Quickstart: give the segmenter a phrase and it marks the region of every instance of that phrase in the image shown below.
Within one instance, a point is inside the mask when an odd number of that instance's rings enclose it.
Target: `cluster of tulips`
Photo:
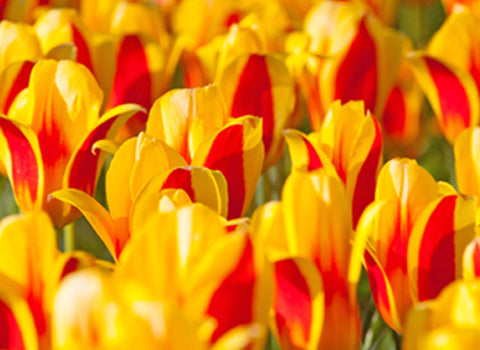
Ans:
[[[395,25],[401,8],[426,9],[436,1],[225,0],[6,0],[0,4],[0,172],[9,182],[20,213],[0,220],[0,349],[67,349],[374,349],[382,339],[374,330],[375,318],[391,336],[391,345],[405,350],[480,349],[480,130],[480,0],[442,1],[445,19],[426,42],[414,42]],[[432,139],[442,140],[455,181],[439,181],[416,161],[431,150]],[[92,251],[75,250],[75,238],[83,234],[74,224],[81,216],[88,222],[108,252],[110,259],[103,260]],[[362,282],[369,287],[366,296],[358,291]]]

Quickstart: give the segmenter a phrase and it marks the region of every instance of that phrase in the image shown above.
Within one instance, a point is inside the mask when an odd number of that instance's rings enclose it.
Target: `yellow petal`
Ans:
[[[112,257],[116,260],[125,244],[128,237],[121,237],[110,215],[94,198],[83,192],[75,189],[63,189],[52,193],[51,196],[71,205],[78,209],[92,226],[94,230],[106,246]]]

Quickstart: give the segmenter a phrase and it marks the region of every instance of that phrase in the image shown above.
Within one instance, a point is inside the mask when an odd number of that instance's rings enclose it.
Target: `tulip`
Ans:
[[[107,88],[111,93],[106,107],[111,108],[124,103],[136,103],[149,110],[156,99],[166,92],[171,82],[180,54],[181,46],[177,43],[173,43],[166,29],[159,6],[145,2],[139,2],[118,1],[113,6],[105,22],[109,23],[108,31],[121,37],[113,41],[113,52],[102,59],[100,63],[102,70],[110,71],[112,59],[116,64],[113,69],[110,83]],[[125,128],[120,132],[123,140],[136,135],[141,131],[145,130],[147,115],[142,113],[131,118]]]
[[[242,55],[233,60],[220,71],[217,83],[226,101],[227,113],[233,117],[238,117],[249,114],[263,118],[263,142],[265,150],[265,168],[273,165],[279,158],[283,149],[283,139],[281,135],[282,130],[291,123],[290,119],[295,105],[295,96],[294,83],[284,63],[272,55],[262,55],[254,54],[250,55]]]
[[[249,237],[248,233],[243,228],[229,233],[225,225],[225,221],[215,213],[201,204],[194,204],[171,212],[152,216],[140,226],[120,259],[117,269],[119,276],[140,282],[149,288],[158,299],[174,303],[194,318],[209,316],[215,319],[218,325],[213,332],[210,341],[214,343],[230,330],[241,325],[249,325],[253,323],[266,324],[268,312],[271,302],[271,278],[269,266]]]
[[[15,62],[39,59],[42,55],[40,43],[38,38],[33,28],[27,24],[19,23],[15,23],[4,20],[0,22],[0,39],[2,37],[0,49],[0,73],[9,65]]]
[[[478,91],[475,82],[469,73],[433,57],[419,53],[411,53],[409,57],[410,66],[418,83],[426,95],[439,122],[441,128],[447,140],[452,144],[458,135],[464,130],[477,124],[479,119],[480,108]]]
[[[30,25],[19,23],[14,23],[4,20],[0,22],[0,72],[1,76],[0,83],[2,86],[0,94],[0,112],[6,114],[16,96],[27,86],[31,70],[34,64],[33,61],[42,57],[42,51],[39,40],[34,29]]]
[[[92,195],[106,154],[91,152],[92,146],[99,140],[113,137],[120,127],[133,113],[141,111],[140,107],[133,105],[120,106],[99,118],[98,114],[101,106],[102,94],[90,72],[84,67],[76,63],[67,61],[57,62],[46,60],[37,63],[33,69],[26,94],[14,105],[10,107],[8,118],[0,118],[1,137],[6,146],[1,156],[14,192],[17,203],[23,211],[42,208],[48,212],[57,227],[61,227],[75,219],[79,215],[69,207],[57,201],[47,201],[48,194],[56,190],[69,187],[82,190]]]
[[[459,281],[452,283],[445,288],[437,298],[429,302],[420,304],[413,309],[409,314],[407,318],[407,322],[402,349],[409,350],[416,350],[423,349],[427,350],[450,349],[474,349],[480,347],[480,337],[479,339],[480,325],[479,284],[479,280],[473,281]]]
[[[96,261],[89,255],[85,253],[71,253],[61,254],[57,251],[55,231],[48,215],[42,212],[31,212],[25,215],[12,216],[3,219],[0,223],[0,250],[2,258],[0,262],[0,323],[2,327],[0,334],[0,346],[4,348],[51,349],[51,329],[50,318],[52,311],[52,302],[58,283],[69,274],[81,268],[96,266]]]
[[[62,8],[64,9],[54,9],[47,11],[36,21],[34,26],[42,47],[44,55],[56,57],[55,54],[66,47],[73,46],[73,57],[63,57],[64,59],[71,58],[84,65],[92,72],[96,71],[94,59],[95,51],[92,34],[85,26],[79,17],[76,11],[72,9]]]
[[[173,90],[167,93],[157,100],[150,111],[146,129],[146,133],[164,142],[177,151],[188,165],[200,166],[219,171],[225,176],[227,182],[229,203],[227,219],[238,218],[244,215],[253,196],[263,165],[264,153],[261,135],[262,121],[258,118],[247,116],[229,120],[218,89],[214,84],[203,88]]]
[[[471,74],[476,84],[477,88],[480,87],[480,68],[476,53],[480,44],[480,34],[478,27],[480,20],[469,7],[457,5],[454,12],[448,17],[432,38],[427,48],[428,54],[434,57]]]
[[[412,50],[412,43],[405,40],[404,52],[399,73],[395,85],[388,96],[383,114],[380,119],[384,136],[386,148],[390,155],[398,152],[413,156],[417,154],[422,144],[422,116],[424,104],[424,99],[422,91],[416,82],[408,64],[406,53]]]
[[[369,112],[365,115],[363,102],[350,102],[344,105],[337,101],[330,108],[320,131],[306,136],[298,132],[289,130],[285,133],[290,151],[294,170],[310,171],[322,167],[328,169],[329,173],[335,172],[342,180],[345,186],[349,200],[351,204],[354,227],[365,207],[374,199],[374,193],[376,176],[382,160],[382,136],[380,128],[376,120]]]
[[[53,327],[53,349],[81,349],[90,348],[113,349],[129,349],[140,346],[144,349],[153,349],[162,348],[171,349],[228,350],[243,349],[258,339],[263,329],[258,325],[234,328],[222,337],[211,346],[209,340],[214,325],[211,319],[194,319],[173,304],[159,300],[143,285],[126,278],[118,278],[115,274],[107,275],[97,270],[91,269],[75,273],[67,277],[61,284],[54,300]]]
[[[268,256],[275,262],[275,273],[276,291],[273,308],[275,333],[282,347],[291,348],[298,346],[306,348],[333,349],[357,349],[360,342],[360,325],[358,305],[356,295],[357,277],[350,273],[350,267],[353,263],[350,242],[352,235],[351,215],[345,190],[341,180],[337,176],[330,175],[323,169],[307,173],[295,172],[289,176],[283,188],[281,202],[270,202],[258,208],[253,214],[252,225],[255,236],[266,248]],[[295,299],[298,308],[285,302],[292,297],[292,293],[303,295]],[[324,303],[321,300],[322,289],[318,279],[319,275],[323,284]],[[297,261],[298,258],[307,259],[308,262]],[[309,267],[308,261],[315,265]]]
[[[198,1],[187,0],[179,3],[172,15],[171,19],[172,31],[177,36],[183,41],[184,51],[182,52],[181,63],[185,70],[185,86],[190,87],[196,87],[205,85],[213,82],[214,76],[206,69],[202,55],[202,51],[205,47],[215,43],[214,38],[218,35],[225,34],[232,25],[238,23],[245,12],[242,5],[235,2],[216,1],[210,2],[204,0]],[[190,15],[195,13],[194,18]],[[184,19],[189,17],[189,21]]]
[[[148,110],[156,99],[168,88],[179,53],[173,50],[170,40],[164,29],[160,19],[148,12],[149,7],[141,4],[127,3],[122,1],[111,9],[110,17],[104,20],[111,20],[112,24],[109,29],[112,33],[122,35],[117,38],[105,34],[101,35],[87,29],[78,13],[72,9],[53,9],[48,11],[36,21],[35,27],[42,42],[43,50],[47,56],[76,59],[94,73],[107,97],[105,102],[107,110],[125,103],[135,103]],[[121,132],[123,140],[136,135],[145,128],[147,114],[142,112],[131,118]],[[144,21],[132,20],[133,13]],[[72,47],[73,53],[68,56],[67,47]],[[128,27],[123,24],[130,23]]]
[[[378,20],[365,14],[359,6],[343,2],[324,1],[310,10],[305,20],[304,30],[311,38],[308,51],[320,57],[314,71],[310,72],[316,81],[308,86],[304,86],[306,96],[313,96],[316,101],[311,103],[308,99],[311,126],[313,130],[319,130],[323,121],[324,114],[332,102],[339,99],[344,103],[350,100],[364,100],[365,108],[376,115],[381,117],[388,96],[396,79],[400,65],[404,41],[403,37],[399,34],[381,24]]]
[[[381,315],[387,324],[398,332],[402,332],[407,311],[414,303],[436,297],[444,286],[460,276],[462,269],[461,258],[466,245],[474,237],[475,205],[473,199],[465,199],[455,193],[453,189],[441,184],[437,184],[431,176],[413,160],[403,159],[395,159],[385,164],[379,175],[374,202],[366,209],[357,227],[356,241],[363,241],[366,247],[365,256],[365,263],[369,278],[373,298]]]
[[[86,218],[104,243],[114,260],[118,259],[136,226],[136,222],[142,223],[149,215],[158,211],[164,211],[196,202],[204,203],[220,214],[226,216],[228,205],[227,185],[224,176],[219,172],[200,167],[187,167],[183,158],[167,145],[162,142],[142,133],[138,138],[129,139],[116,151],[106,175],[106,198],[109,212],[89,194],[73,189],[66,189],[54,192],[52,196],[77,208]],[[181,194],[176,192],[167,192],[168,188],[182,190]],[[125,190],[118,191],[119,187]]]

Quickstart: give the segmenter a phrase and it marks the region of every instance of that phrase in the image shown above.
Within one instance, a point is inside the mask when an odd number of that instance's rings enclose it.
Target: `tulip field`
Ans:
[[[480,349],[480,7],[478,0],[0,0],[0,349],[50,350],[118,349],[207,350],[435,350]]]

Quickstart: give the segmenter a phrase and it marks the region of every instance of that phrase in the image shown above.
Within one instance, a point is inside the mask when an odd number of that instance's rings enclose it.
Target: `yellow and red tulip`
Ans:
[[[24,311],[23,314],[31,317],[35,326],[35,339],[23,339],[23,343],[35,341],[42,349],[49,345],[49,315],[51,311],[50,302],[53,296],[55,260],[57,252],[54,228],[46,215],[42,213],[31,213],[23,217],[8,217],[1,222],[0,247],[2,258],[0,265],[0,273],[3,279],[8,279],[15,289],[10,290],[28,304],[28,311]],[[17,322],[21,328],[23,322],[29,322],[20,318]],[[9,290],[8,285],[3,285],[1,289]],[[7,331],[6,337],[10,336]],[[15,309],[12,310],[15,316]]]
[[[215,325],[213,320],[208,318],[195,319],[172,303],[160,300],[144,285],[127,278],[118,278],[115,273],[110,276],[92,269],[78,272],[67,277],[60,286],[54,301],[54,310],[52,319],[53,337],[52,341],[54,349],[82,349],[89,348],[114,349],[130,349],[139,346],[143,349],[159,349],[239,350],[247,348],[264,336],[264,329],[258,324],[236,327],[217,340],[214,344],[210,344],[210,338]]]
[[[119,1],[113,7],[106,21],[110,23],[109,32],[121,36],[113,42],[113,57],[108,57],[101,59],[102,68],[113,74],[107,91],[110,91],[107,106],[111,108],[124,103],[136,103],[149,110],[156,99],[166,92],[169,86],[180,55],[180,48],[178,44],[174,44],[165,29],[165,24],[158,6],[144,2],[137,2]],[[124,139],[137,135],[140,131],[144,131],[148,115],[142,113],[133,117],[121,132]],[[115,65],[112,71],[109,67],[113,58]]]
[[[422,303],[417,306],[409,313],[402,345],[402,349],[409,350],[425,350],[474,349],[480,347],[480,340],[479,336],[480,326],[480,317],[479,292],[480,290],[479,279],[472,281],[457,281],[447,286],[436,299],[426,303]]]
[[[119,276],[126,276],[142,283],[150,289],[158,299],[174,303],[194,318],[213,317],[218,325],[211,336],[211,343],[215,342],[224,334],[235,327],[255,323],[266,324],[271,300],[272,277],[270,268],[260,251],[256,249],[248,234],[243,228],[229,232],[222,218],[202,204],[193,204],[168,213],[151,216],[139,227],[125,253],[121,256],[117,269]]]
[[[33,27],[27,24],[21,23],[15,23],[4,20],[0,22],[0,36],[1,40],[0,53],[0,72],[3,72],[6,67],[13,63],[23,61],[34,60],[42,57],[42,51],[39,40]]]
[[[114,349],[128,349],[139,346],[144,349],[153,349],[158,347],[204,349],[206,341],[200,337],[199,325],[190,320],[172,306],[164,304],[154,297],[144,286],[132,282],[127,279],[120,279],[103,274],[95,270],[86,270],[68,276],[61,284],[53,302],[54,309],[52,319],[53,337],[52,341],[55,349],[80,349],[91,348]],[[162,327],[155,327],[156,322],[161,322]]]
[[[159,211],[167,210],[170,206],[165,205],[167,201],[175,207],[194,202],[199,202],[209,206],[220,214],[225,216],[228,209],[228,199],[227,186],[224,176],[219,172],[200,167],[187,167],[185,160],[166,144],[142,133],[138,138],[129,139],[116,151],[106,175],[106,199],[110,211],[105,210],[92,196],[76,189],[66,189],[54,192],[51,196],[78,208],[92,226],[104,243],[114,259],[118,259],[136,226],[135,222],[143,222],[146,217]],[[181,189],[183,194],[164,191],[168,189]],[[122,187],[124,191],[117,191]]]
[[[313,130],[318,130],[322,123],[324,113],[332,102],[339,99],[344,103],[353,100],[363,100],[366,109],[381,117],[388,96],[396,79],[400,65],[404,41],[402,35],[384,26],[376,19],[365,14],[360,7],[354,4],[343,2],[323,1],[310,11],[305,21],[305,31],[311,38],[309,51],[323,57],[319,63],[317,72],[311,72],[318,81],[318,88],[319,96],[315,96],[315,92],[307,92],[307,96],[313,95],[319,102],[312,106],[316,107],[321,106],[322,111],[310,112],[310,122]],[[312,117],[321,118],[315,121]]]
[[[274,320],[280,342],[290,348],[301,345],[309,348],[317,344],[319,349],[357,349],[360,341],[360,330],[359,311],[356,296],[356,286],[359,279],[349,277],[352,253],[350,242],[352,235],[351,215],[343,182],[336,176],[328,175],[324,169],[307,173],[295,172],[287,179],[283,189],[281,202],[268,203],[258,208],[253,215],[252,226],[257,237],[266,248],[270,258],[283,264],[292,273],[291,277],[303,282],[296,287],[303,289],[306,312],[305,318],[296,323],[298,309],[284,307],[283,303],[275,304],[273,312],[278,314]],[[323,282],[324,304],[324,315],[320,317],[321,307],[315,299],[320,290],[314,273],[306,266],[291,260],[281,263],[285,259],[298,257],[306,258],[315,264]],[[278,298],[288,298],[288,289],[281,289],[282,277],[276,276]],[[318,331],[322,317],[324,320],[322,330]],[[276,265],[277,271],[280,275],[281,265]]]
[[[57,201],[47,201],[48,194],[56,190],[68,187],[79,189],[89,194],[93,193],[105,157],[103,153],[91,153],[92,146],[99,140],[114,137],[118,130],[132,114],[142,109],[135,105],[120,106],[99,118],[102,94],[91,73],[84,67],[79,64],[68,61],[58,62],[46,60],[37,63],[33,69],[26,92],[9,110],[8,118],[0,118],[1,137],[6,146],[2,153],[2,160],[13,188],[16,200],[20,208],[25,211],[43,207],[50,215],[56,226],[61,227],[77,217],[77,212]]]
[[[51,349],[51,329],[50,318],[52,311],[52,303],[58,283],[68,274],[83,267],[96,265],[95,259],[86,253],[75,253],[61,254],[57,251],[55,230],[47,214],[40,212],[31,212],[25,215],[12,216],[3,219],[0,223],[0,250],[2,258],[0,262],[0,323],[3,327],[0,333],[0,346],[4,348]]]
[[[146,132],[159,140],[161,140],[177,151],[183,158],[187,165],[200,166],[219,171],[224,175],[227,181],[229,202],[227,219],[239,218],[244,215],[252,198],[263,166],[264,150],[262,142],[262,119],[246,116],[229,120],[218,88],[213,85],[201,88],[172,90],[156,101],[149,114]]]
[[[226,102],[227,114],[233,117],[239,117],[245,115],[253,115],[263,119],[263,142],[265,150],[265,168],[273,165],[281,155],[283,148],[282,130],[289,125],[295,106],[295,97],[294,82],[284,62],[271,55],[248,54],[240,56],[232,61],[220,71],[217,82]]]
[[[375,200],[365,211],[357,227],[357,240],[363,233],[367,236],[366,240],[370,246],[365,253],[365,259],[371,282],[372,295],[382,317],[393,329],[400,331],[403,323],[404,315],[413,302],[410,296],[406,258],[409,239],[414,224],[425,207],[438,196],[438,186],[432,176],[414,161],[406,159],[394,159],[384,165],[379,175],[376,191]]]
[[[480,87],[480,65],[478,49],[480,46],[480,29],[479,31],[480,18],[475,15],[472,10],[466,6],[456,6],[454,11],[445,21],[440,28],[431,39],[427,49],[428,54],[434,57],[471,74],[476,83],[477,88]]]
[[[3,114],[7,114],[10,107],[16,96],[27,86],[31,70],[34,64],[33,61],[38,59],[43,56],[40,42],[33,27],[26,24],[18,23],[13,23],[5,20],[0,22],[0,40],[1,44],[0,51],[0,71],[1,77],[0,82],[1,86],[0,99],[0,110]]]
[[[475,222],[476,204],[473,198],[464,198],[458,195],[447,195],[433,202],[424,210],[413,228],[408,247],[408,271],[413,301],[423,301],[437,297],[441,290],[451,282],[462,277],[463,269],[463,256],[466,247],[475,236]]]
[[[385,165],[379,175],[375,200],[364,212],[357,229],[357,240],[364,240],[366,246],[365,261],[374,300],[381,315],[388,325],[398,332],[402,332],[407,310],[416,302],[436,297],[444,286],[462,275],[462,254],[468,242],[474,237],[475,205],[473,199],[465,199],[458,195],[447,191],[414,161],[406,159],[394,159]]]
[[[423,129],[422,122],[422,115],[424,104],[424,99],[422,91],[416,82],[412,73],[409,68],[406,56],[403,56],[401,65],[396,84],[392,89],[388,96],[383,114],[380,119],[384,134],[385,146],[391,153],[400,151],[400,154],[412,156],[417,155],[422,139],[422,133]],[[406,40],[404,49],[405,53],[411,51],[412,47],[412,43]]]
[[[470,127],[477,125],[480,117],[480,103],[478,90],[474,80],[471,75],[467,72],[433,57],[419,53],[411,53],[409,57],[410,66],[418,83],[426,95],[434,112],[437,117],[442,130],[447,140],[452,144],[458,135],[464,130]]]
[[[369,112],[365,115],[363,102],[350,102],[342,106],[337,100],[330,108],[319,132],[306,136],[294,131],[288,131],[286,135],[292,159],[293,169],[310,171],[324,166],[331,173],[331,164],[344,183],[351,206],[354,227],[364,209],[374,198],[376,175],[382,161],[382,133],[377,121]]]
[[[46,57],[56,58],[56,52],[61,52],[65,47],[72,46],[71,51],[64,50],[74,57],[60,57],[66,59],[73,59],[87,67],[92,72],[96,72],[97,68],[95,64],[95,49],[92,34],[85,26],[82,21],[77,12],[73,9],[63,8],[65,9],[52,9],[47,11],[36,21],[34,26],[42,47],[43,52]]]

